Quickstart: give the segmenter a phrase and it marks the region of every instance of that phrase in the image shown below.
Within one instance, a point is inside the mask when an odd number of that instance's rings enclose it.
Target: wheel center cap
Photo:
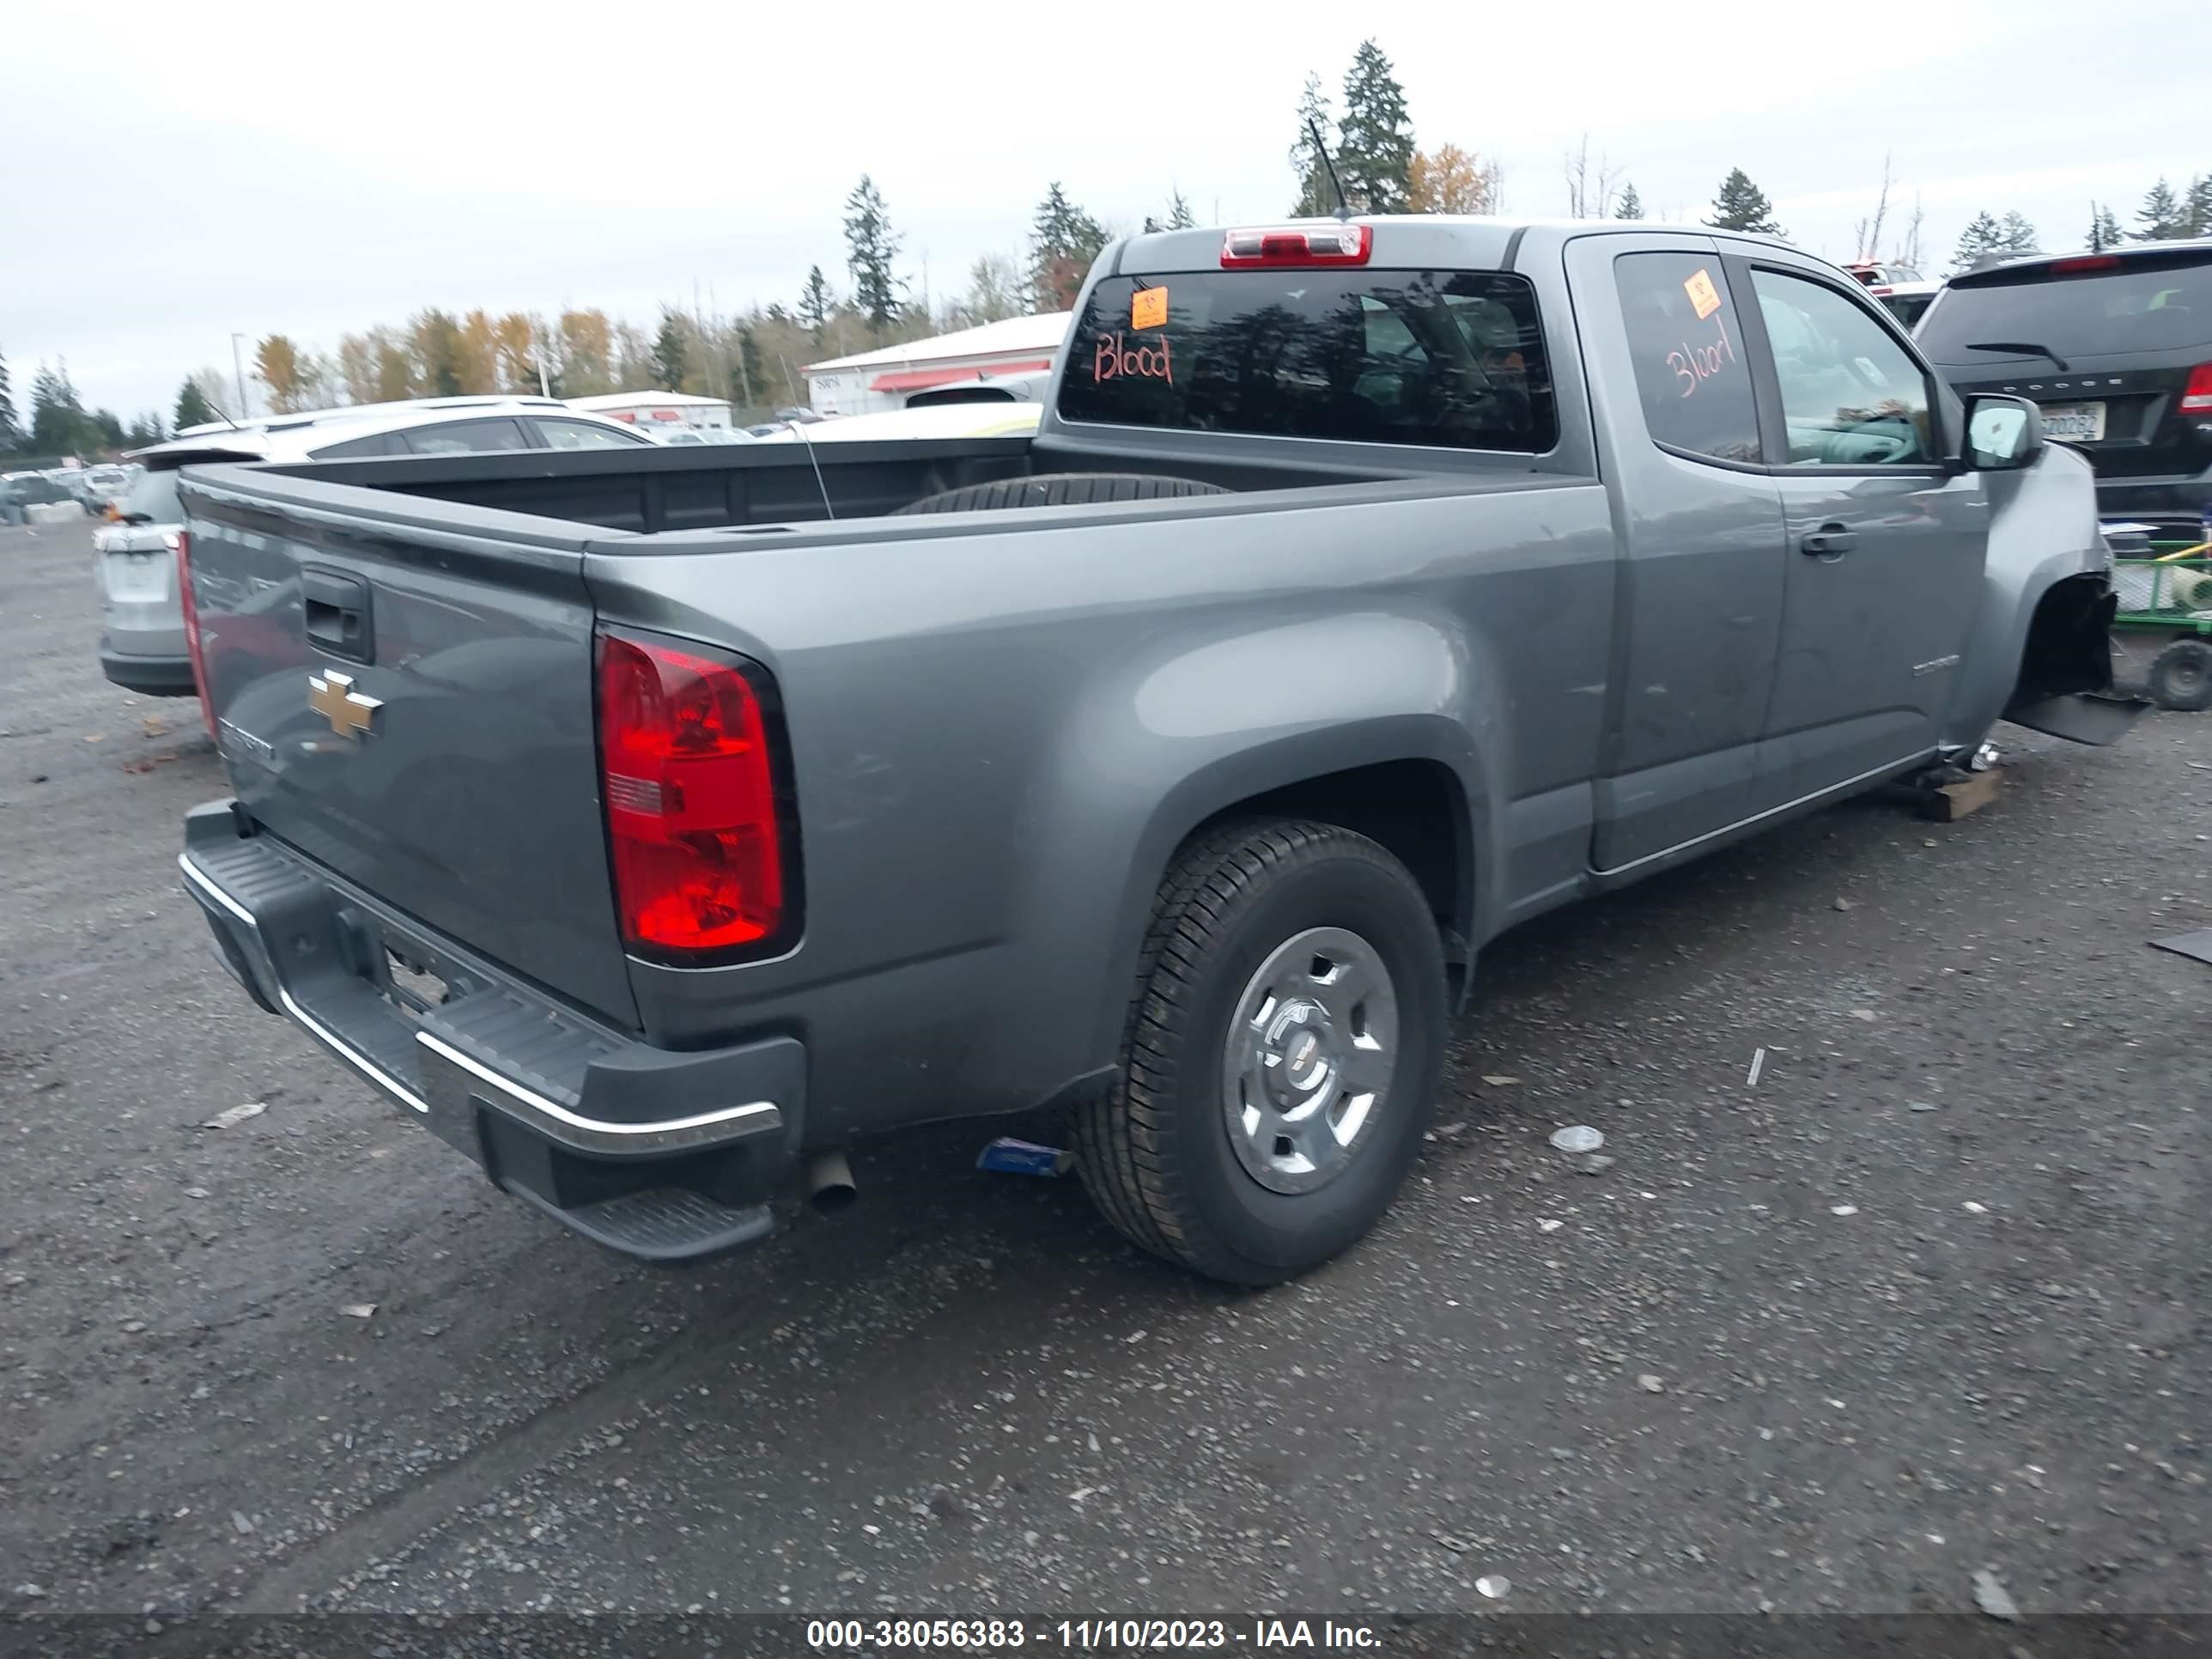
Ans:
[[[1338,1066],[1336,1035],[1326,1008],[1310,999],[1285,999],[1271,1018],[1261,1038],[1260,1056],[1263,1073],[1279,1109],[1285,1109],[1304,1104],[1334,1078]]]

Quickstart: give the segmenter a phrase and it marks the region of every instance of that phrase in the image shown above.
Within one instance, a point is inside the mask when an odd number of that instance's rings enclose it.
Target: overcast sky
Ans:
[[[905,239],[904,273],[943,295],[981,252],[1018,250],[1033,204],[1054,177],[1094,215],[1132,227],[1180,185],[1203,222],[1279,216],[1293,192],[1285,155],[1303,76],[1317,68],[1334,89],[1361,35],[1372,32],[1396,63],[1420,143],[1456,143],[1502,161],[1510,214],[1563,213],[1562,152],[1584,131],[1658,216],[1699,217],[1728,167],[1744,166],[1801,246],[1843,259],[1892,152],[1900,213],[1919,195],[1934,267],[1977,210],[2023,211],[2052,246],[2079,245],[2095,198],[2129,222],[2152,179],[2212,168],[2189,94],[2212,54],[2212,11],[2199,0],[1705,7],[1680,0],[1402,7],[1109,3],[1009,7],[735,3],[484,3],[84,4],[12,0],[0,30],[0,340],[22,409],[37,362],[62,356],[88,404],[167,412],[185,374],[231,360],[230,334],[282,332],[327,350],[340,334],[422,308],[599,307],[648,322],[660,303],[790,301],[815,261],[843,286],[841,202],[863,170],[873,174]]]

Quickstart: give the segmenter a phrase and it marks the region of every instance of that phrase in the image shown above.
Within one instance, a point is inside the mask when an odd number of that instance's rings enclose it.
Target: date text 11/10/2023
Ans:
[[[1325,1619],[1145,1619],[1130,1618],[1047,1621],[1017,1619],[855,1620],[809,1620],[805,1630],[808,1647],[824,1651],[896,1649],[1003,1653],[1034,1647],[1075,1651],[1215,1650],[1228,1653],[1289,1650],[1373,1650],[1382,1646],[1382,1634],[1370,1626]]]

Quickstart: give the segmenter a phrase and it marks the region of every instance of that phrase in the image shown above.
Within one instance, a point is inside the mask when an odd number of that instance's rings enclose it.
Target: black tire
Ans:
[[[2148,672],[2148,690],[2160,708],[2180,712],[2198,712],[2212,707],[2212,647],[2197,640],[2181,640],[2167,645],[2153,660]]]
[[[1173,477],[1127,473],[1069,473],[1041,475],[963,487],[927,496],[896,510],[892,516],[1200,496],[1230,493],[1221,486]]]
[[[1139,968],[1118,1084],[1109,1095],[1077,1109],[1074,1136],[1084,1185],[1108,1219],[1137,1245],[1212,1278],[1247,1286],[1279,1282],[1331,1258],[1364,1235],[1389,1205],[1421,1145],[1440,1075],[1448,1018],[1441,941],[1425,894],[1401,864],[1377,843],[1332,824],[1271,819],[1227,826],[1182,848],[1160,889]],[[1262,1185],[1231,1142],[1224,1059],[1237,1006],[1273,952],[1304,932],[1318,927],[1348,929],[1381,960],[1397,1001],[1396,1065],[1376,1103],[1372,1133],[1352,1146],[1341,1172],[1315,1190],[1286,1194]]]

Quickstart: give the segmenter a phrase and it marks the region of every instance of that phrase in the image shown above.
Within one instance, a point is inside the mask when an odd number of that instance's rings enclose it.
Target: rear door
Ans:
[[[1931,748],[1970,635],[1983,582],[1990,506],[1978,474],[1954,475],[1944,464],[1940,389],[1857,286],[1791,263],[1729,261],[1738,290],[1753,296],[1748,326],[1788,550],[1780,649],[1762,739],[1756,809],[1782,805]]]
[[[364,509],[359,491],[220,468],[188,477],[184,490],[205,680],[224,760],[239,801],[264,830],[426,926],[604,1016],[628,1024],[635,1019],[615,915],[599,797],[592,686],[593,613],[580,575],[582,538],[519,531],[509,516],[440,504],[434,528],[404,495]]]
[[[1915,332],[1918,343],[1960,393],[2000,392],[2028,397],[2041,404],[2050,434],[2081,447],[2101,477],[2194,477],[2212,465],[2212,243],[2168,250],[2153,247],[2002,267],[1954,279]],[[2196,398],[2190,397],[2191,378],[2202,368]]]
[[[1598,416],[1596,432],[1626,560],[1622,617],[1616,634],[1617,720],[1601,765],[1593,861],[1601,871],[1620,870],[1747,817],[1779,635],[1785,560],[1779,493],[1762,459],[1757,406],[1740,308],[1714,240],[1688,234],[1585,236],[1568,244],[1568,264]]]

